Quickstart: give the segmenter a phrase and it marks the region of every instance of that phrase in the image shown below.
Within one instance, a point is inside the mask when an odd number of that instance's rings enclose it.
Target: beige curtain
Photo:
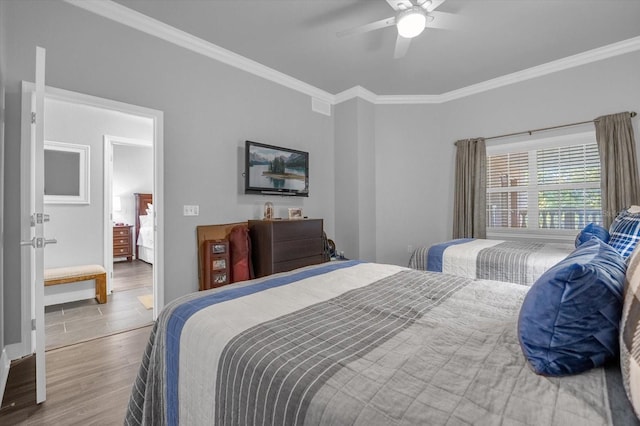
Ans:
[[[608,228],[619,211],[628,207],[633,204],[640,205],[640,186],[638,174],[634,137],[630,112],[624,112],[600,117],[595,120],[596,135],[601,165],[601,190],[603,217],[603,225]]]
[[[456,158],[454,204],[453,238],[486,238],[486,148],[484,138],[460,140],[456,142],[457,149]]]

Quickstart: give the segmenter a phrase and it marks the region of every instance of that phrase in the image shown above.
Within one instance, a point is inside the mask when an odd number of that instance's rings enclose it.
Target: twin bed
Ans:
[[[547,243],[478,239],[457,239],[427,247],[422,247],[415,250],[410,258],[409,267],[414,269],[452,274],[473,278],[487,279],[527,285],[531,285],[548,269],[563,259],[574,250],[575,246],[571,244]]]
[[[527,365],[519,345],[516,323],[528,286],[357,261],[336,261],[184,296],[165,307],[154,326],[130,400],[125,424],[170,425],[240,424],[429,425],[471,424],[584,425],[631,425],[639,423],[624,392],[619,366],[613,364],[568,377],[546,377],[535,374]],[[627,273],[632,274],[639,261]]]
[[[153,210],[153,196],[149,193],[134,193],[135,203],[135,254],[136,258],[150,264],[153,264],[154,254]]]

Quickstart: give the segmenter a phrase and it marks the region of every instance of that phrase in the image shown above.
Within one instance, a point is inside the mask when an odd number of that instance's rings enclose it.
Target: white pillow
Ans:
[[[631,205],[627,210],[629,213],[634,214],[640,213],[640,206],[636,205]]]
[[[153,217],[150,215],[141,215],[139,216],[140,222],[140,226],[141,228],[146,227],[152,227],[153,225]]]

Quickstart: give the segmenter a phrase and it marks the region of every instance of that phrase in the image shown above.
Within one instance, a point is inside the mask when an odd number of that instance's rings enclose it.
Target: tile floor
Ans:
[[[152,293],[151,280],[149,278],[149,285],[128,290],[114,292],[109,296],[106,304],[98,304],[95,299],[90,299],[49,306],[45,307],[46,345],[47,350],[80,342],[152,324],[152,309],[147,310],[137,297],[143,295]]]

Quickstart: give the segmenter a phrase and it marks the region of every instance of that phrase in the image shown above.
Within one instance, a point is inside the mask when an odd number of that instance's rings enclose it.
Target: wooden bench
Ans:
[[[49,286],[89,280],[95,280],[96,296],[98,303],[103,304],[107,302],[106,275],[106,270],[100,265],[82,265],[78,266],[45,269],[44,274],[44,285]]]

